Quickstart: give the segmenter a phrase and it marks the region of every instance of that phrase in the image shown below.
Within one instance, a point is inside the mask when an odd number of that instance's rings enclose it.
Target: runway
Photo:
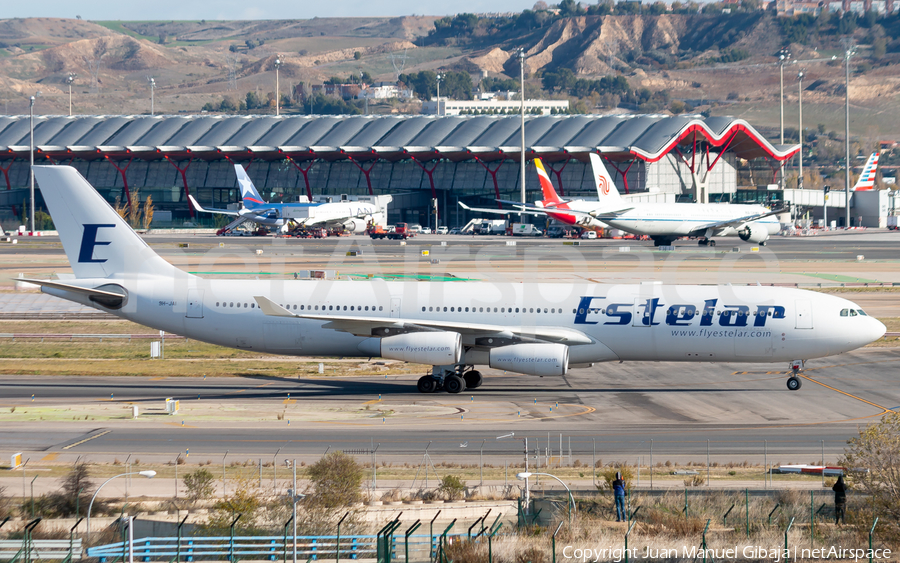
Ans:
[[[900,387],[896,382],[900,350],[872,348],[810,362],[802,390],[790,393],[784,385],[785,367],[766,364],[703,364],[645,363],[603,364],[569,373],[565,378],[539,378],[488,371],[484,387],[461,395],[419,395],[412,379],[367,377],[307,379],[201,378],[158,379],[123,377],[111,378],[1,377],[4,429],[0,439],[0,451],[28,451],[41,456],[54,452],[53,460],[77,457],[107,462],[130,454],[162,461],[189,450],[193,459],[215,459],[225,452],[250,458],[269,457],[278,449],[281,456],[314,459],[328,448],[368,452],[377,444],[380,458],[410,461],[432,442],[428,452],[438,459],[463,461],[478,453],[483,439],[485,455],[520,458],[525,437],[532,447],[546,449],[549,432],[552,449],[557,452],[561,434],[565,453],[570,445],[574,456],[589,459],[594,450],[605,460],[649,456],[651,439],[655,455],[681,461],[705,459],[708,439],[714,460],[740,462],[750,458],[760,462],[767,446],[770,462],[809,461],[821,453],[823,439],[827,456],[837,457],[860,424],[873,422],[888,409],[900,408]],[[181,410],[176,416],[163,413],[165,398],[180,399]],[[144,414],[137,420],[129,419],[133,404]]]

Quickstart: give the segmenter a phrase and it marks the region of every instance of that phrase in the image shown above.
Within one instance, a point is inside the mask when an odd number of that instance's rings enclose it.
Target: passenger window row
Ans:
[[[348,311],[348,306],[332,305],[321,305],[289,304],[279,304],[287,310],[314,311],[342,311]],[[216,307],[227,308],[255,308],[255,303],[227,302],[216,302]],[[377,311],[383,311],[383,306],[349,306],[349,311],[357,312],[368,311],[374,312]]]
[[[453,312],[460,313],[465,312],[492,313],[504,313],[508,314],[515,313],[548,313],[550,314],[563,313],[562,308],[532,308],[492,307],[427,307],[423,306],[421,309],[422,312]],[[576,313],[574,308],[571,313]]]

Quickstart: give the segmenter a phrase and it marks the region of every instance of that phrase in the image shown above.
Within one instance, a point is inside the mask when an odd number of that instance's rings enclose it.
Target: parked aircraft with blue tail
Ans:
[[[239,219],[234,223],[241,223],[240,219],[268,227],[285,228],[292,226],[317,227],[331,228],[339,226],[350,233],[364,233],[369,223],[385,226],[387,218],[387,206],[392,200],[391,195],[371,196],[318,196],[317,200],[311,201],[303,195],[298,202],[282,203],[267,203],[259,193],[243,167],[236,163],[234,166],[241,192],[242,200],[242,208],[235,210],[206,208],[200,205],[193,196],[188,196],[196,211],[234,216]]]

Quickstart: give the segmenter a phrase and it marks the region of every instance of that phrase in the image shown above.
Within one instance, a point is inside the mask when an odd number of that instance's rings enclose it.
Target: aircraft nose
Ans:
[[[885,335],[886,331],[886,326],[880,321],[872,317],[868,317],[868,330],[869,342],[873,342],[880,339]]]

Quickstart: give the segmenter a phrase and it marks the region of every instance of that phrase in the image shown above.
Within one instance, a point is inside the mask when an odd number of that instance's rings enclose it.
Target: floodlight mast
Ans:
[[[521,118],[521,122],[520,126],[521,132],[521,161],[520,165],[521,197],[521,201],[523,208],[523,212],[520,213],[520,221],[524,221],[524,208],[526,201],[526,191],[525,184],[526,178],[525,171],[526,167],[525,162],[526,157],[525,140],[525,89],[524,80],[525,52],[523,47],[518,50],[518,55],[520,63],[520,78],[521,100],[520,108]]]

